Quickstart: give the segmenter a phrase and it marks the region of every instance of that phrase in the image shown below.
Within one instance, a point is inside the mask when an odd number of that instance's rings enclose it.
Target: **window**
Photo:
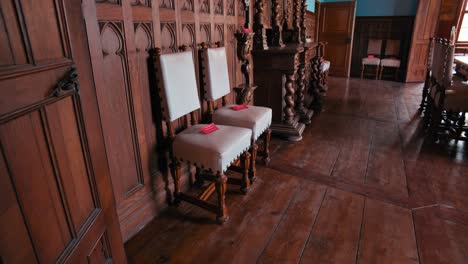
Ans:
[[[459,27],[459,31],[458,35],[457,42],[468,42],[468,1],[465,1],[465,6],[461,14],[461,22]]]

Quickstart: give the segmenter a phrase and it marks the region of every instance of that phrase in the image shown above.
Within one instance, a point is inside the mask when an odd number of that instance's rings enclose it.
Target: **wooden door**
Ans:
[[[0,7],[0,263],[59,263],[67,261],[71,263],[103,263],[111,260],[115,263],[125,263],[125,256],[118,224],[98,111],[85,29],[81,14],[81,0],[43,0],[39,1],[19,0],[15,1],[1,0]]]
[[[350,72],[352,49],[355,15],[355,1],[351,2],[320,3],[320,8],[319,31],[318,33],[320,42],[326,42],[327,44],[325,48],[325,58],[331,62],[330,75],[338,76],[349,77]]]
[[[435,36],[439,12],[441,4],[441,0],[420,0],[419,2],[418,9],[415,21],[410,52],[406,82],[421,82],[425,80],[426,71],[427,55],[429,46],[430,38]]]

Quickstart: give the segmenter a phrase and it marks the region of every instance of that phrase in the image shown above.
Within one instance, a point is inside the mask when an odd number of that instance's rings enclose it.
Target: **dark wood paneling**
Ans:
[[[52,0],[48,1],[1,1],[2,19],[2,37],[8,32],[8,49],[0,50],[0,58],[12,58],[0,71],[0,179],[0,223],[0,263],[61,263],[67,260],[76,263],[87,262],[87,255],[99,241],[106,241],[108,258],[116,262],[124,261],[122,242],[115,217],[116,213],[101,131],[89,61],[89,53],[86,41],[86,31],[82,22],[80,0]],[[5,10],[14,12],[5,15]]]
[[[413,23],[414,17],[357,17],[356,20],[353,48],[351,70],[351,76],[355,77],[359,77],[361,72],[361,59],[367,56],[368,39],[396,39],[401,41],[399,58],[401,59],[400,76],[400,80],[406,80],[406,72],[409,56],[409,51],[411,43],[411,38],[413,27]]]

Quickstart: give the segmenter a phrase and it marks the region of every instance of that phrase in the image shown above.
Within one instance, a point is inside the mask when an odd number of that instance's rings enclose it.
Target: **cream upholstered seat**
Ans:
[[[203,55],[205,64],[204,69],[207,80],[205,90],[205,99],[208,101],[214,101],[230,93],[230,89],[229,76],[227,62],[226,51],[224,47],[218,48],[203,49]],[[236,126],[248,128],[252,130],[252,139],[255,140],[271,125],[272,111],[270,108],[255,106],[250,106],[246,109],[239,111],[235,111],[231,109],[231,106],[225,106],[220,109],[216,110],[213,115],[213,121],[218,124]]]
[[[224,126],[218,125],[219,130],[207,135],[203,134],[200,130],[205,124],[198,124],[190,127],[177,135],[173,143],[174,156],[184,160],[188,160],[198,167],[205,169],[211,169],[214,171],[224,172],[229,166],[235,160],[245,151],[249,149],[251,137],[251,130],[239,127]]]
[[[256,141],[271,124],[272,116],[272,112],[270,108],[255,106],[256,107],[251,106],[247,109],[239,111],[235,111],[230,108],[234,105],[228,105],[221,108],[214,112],[213,117],[213,122],[219,124],[248,128],[252,130],[252,139]]]
[[[205,136],[200,130],[200,125],[196,126],[192,126],[175,137],[173,144],[174,156],[179,159],[193,163],[215,172],[219,172],[223,173],[231,163],[250,147],[250,141],[245,139],[247,134],[249,139],[252,135],[251,129],[246,129],[234,127],[223,127],[211,134]],[[169,54],[160,55],[161,70],[165,99],[164,101],[165,109],[164,113],[166,120],[173,121],[191,112],[200,108],[198,96],[194,65],[192,51]]]
[[[362,64],[365,65],[379,66],[381,61],[380,58],[375,58],[375,57],[373,58],[363,58],[362,60]]]
[[[399,68],[401,63],[402,62],[398,59],[388,58],[386,58],[381,60],[381,67],[386,67]]]

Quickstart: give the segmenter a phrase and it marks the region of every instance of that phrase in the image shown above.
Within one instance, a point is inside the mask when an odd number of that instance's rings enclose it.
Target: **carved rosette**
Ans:
[[[280,47],[284,46],[281,32],[282,30],[279,19],[280,13],[279,15],[280,4],[279,0],[272,0],[272,13],[271,20],[272,30],[272,34],[271,45],[274,46],[280,46]]]
[[[284,100],[285,104],[283,108],[284,116],[284,123],[288,124],[292,124],[293,123],[295,114],[294,109],[295,104],[294,99],[295,91],[294,86],[295,80],[295,76],[296,68],[294,71],[285,73],[285,77],[286,79],[284,85],[285,93]]]
[[[263,16],[264,12],[264,5],[263,0],[256,0],[255,7],[254,23],[253,28],[255,34],[254,39],[254,49],[260,50],[264,50],[268,49],[267,41],[266,36],[266,32],[264,26]]]

